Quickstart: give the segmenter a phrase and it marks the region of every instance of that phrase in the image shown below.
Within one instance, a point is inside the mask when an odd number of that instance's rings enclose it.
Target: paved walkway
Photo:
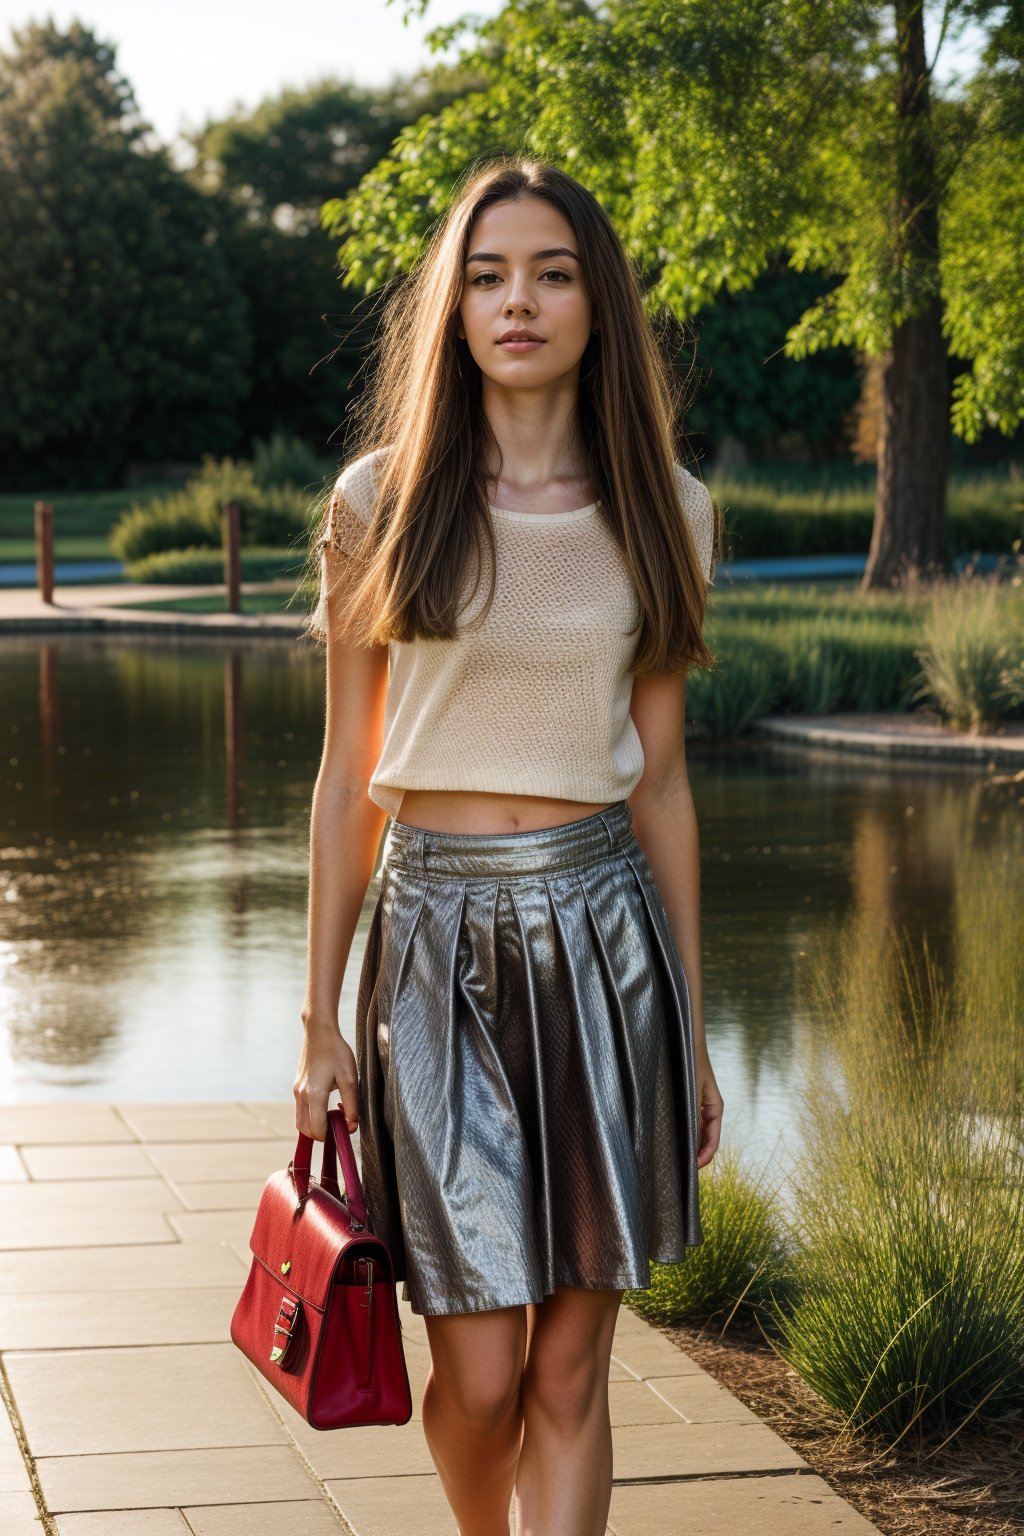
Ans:
[[[225,586],[197,585],[182,586],[117,583],[55,586],[53,604],[43,604],[37,588],[0,588],[0,632],[53,632],[82,629],[165,630],[176,632],[236,635],[275,631],[298,635],[304,615],[298,599],[290,610],[263,614],[181,613],[154,610],[131,605],[219,595],[224,600]],[[294,590],[294,581],[244,584],[245,593]]]
[[[248,1238],[263,1181],[295,1153],[292,1103],[109,1104],[68,1102],[0,1107],[0,1378],[12,1423],[0,1414],[0,1528],[6,1536],[313,1536],[456,1536],[422,1430],[420,1406],[430,1360],[423,1320],[399,1302],[415,1410],[409,1425],[317,1432],[273,1392],[230,1340],[229,1320],[248,1271]],[[607,1536],[870,1536],[876,1529],[829,1488],[786,1443],[660,1332],[623,1307],[619,1316],[609,1377],[615,1477]]]

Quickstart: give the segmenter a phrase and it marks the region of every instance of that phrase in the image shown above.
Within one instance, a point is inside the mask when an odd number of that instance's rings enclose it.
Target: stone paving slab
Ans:
[[[232,1267],[233,1284],[229,1287],[147,1288],[135,1292],[128,1301],[123,1290],[41,1292],[0,1296],[0,1351],[82,1349],[186,1343],[217,1343],[229,1336],[230,1318],[245,1278],[242,1269]],[[120,1296],[120,1304],[110,1298]]]
[[[106,1511],[63,1515],[57,1523],[59,1536],[240,1536],[337,1536],[341,1528],[336,1514],[324,1502],[287,1500],[271,1504],[189,1506],[182,1511],[165,1510]]]
[[[82,1249],[56,1248],[44,1250],[0,1251],[0,1295],[33,1295],[42,1289],[74,1295],[91,1291],[141,1291],[159,1287],[200,1288],[212,1285],[237,1285],[240,1292],[248,1266],[231,1247],[220,1243],[184,1245],[168,1241],[159,1245],[107,1246],[99,1245]]]
[[[399,1300],[414,1405],[409,1424],[332,1432],[313,1431],[230,1342],[229,1321],[250,1264],[248,1240],[264,1176],[287,1163],[295,1148],[293,1104],[253,1104],[24,1106],[0,1109],[6,1180],[0,1180],[0,1352],[23,1436],[58,1536],[425,1536],[454,1536],[455,1526],[422,1431],[421,1402],[431,1362],[425,1320]],[[869,1536],[874,1528],[831,1491],[794,1450],[658,1330],[624,1307],[618,1314],[608,1375],[615,1477],[607,1536]],[[23,1449],[11,1427],[0,1441],[0,1528],[5,1536],[41,1531]]]
[[[83,1180],[121,1178],[153,1178],[155,1166],[142,1145],[129,1142],[87,1144],[70,1150],[66,1144],[50,1145],[27,1145],[20,1149],[21,1160],[32,1180]]]
[[[23,1181],[28,1177],[28,1173],[25,1159],[19,1148],[13,1145],[0,1145],[0,1182]]]
[[[177,1141],[253,1141],[263,1138],[275,1138],[290,1134],[294,1149],[294,1106],[287,1104],[287,1119],[279,1115],[276,1122],[269,1114],[270,1106],[252,1105],[213,1102],[185,1104],[117,1104],[119,1114],[141,1140],[162,1143]]]
[[[183,1514],[175,1509],[153,1509],[136,1511],[114,1510],[63,1515],[55,1522],[59,1536],[192,1536]]]
[[[296,1138],[287,1139],[269,1138],[252,1141],[237,1140],[220,1142],[193,1141],[185,1142],[150,1141],[147,1146],[148,1156],[155,1169],[171,1180],[189,1181],[259,1180],[261,1185],[270,1174],[287,1165],[295,1150]]]
[[[0,1184],[0,1241],[6,1249],[174,1241],[174,1234],[165,1219],[165,1212],[182,1209],[182,1204],[164,1179],[132,1179],[85,1181],[31,1181]]]
[[[283,1500],[306,1500],[320,1491],[293,1447],[286,1445],[262,1445],[254,1447],[237,1447],[41,1457],[36,1466],[49,1511],[59,1515],[65,1512],[113,1509],[180,1508],[193,1504],[247,1505],[258,1494],[260,1502],[273,1503]],[[237,1536],[247,1536],[246,1527],[239,1521]]]
[[[229,1340],[219,1343],[13,1352],[4,1354],[9,1380],[32,1452],[39,1457],[86,1456],[115,1453],[262,1446],[287,1442],[285,1427],[273,1419],[252,1389],[247,1361]]]
[[[33,1495],[29,1492],[0,1492],[0,1528],[5,1536],[43,1536],[44,1528],[37,1510]]]
[[[872,1536],[878,1529],[849,1506],[820,1477],[805,1474],[773,1477],[697,1479],[681,1482],[613,1487],[609,1512],[609,1536],[769,1536],[769,1532],[784,1536]]]
[[[52,1104],[20,1104],[0,1106],[0,1143],[24,1146],[44,1143],[61,1143],[74,1146],[96,1142],[130,1141],[136,1138],[112,1105],[85,1102]]]

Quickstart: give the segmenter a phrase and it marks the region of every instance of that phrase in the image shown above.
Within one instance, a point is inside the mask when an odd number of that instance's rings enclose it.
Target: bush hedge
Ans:
[[[219,584],[224,582],[224,559],[222,550],[199,546],[180,550],[162,550],[126,565],[125,574],[129,580],[146,583],[169,584]],[[261,582],[297,576],[304,562],[304,550],[287,551],[276,547],[257,546],[243,549],[241,553],[241,574],[243,582]]]
[[[724,524],[723,558],[731,559],[818,554],[865,553],[869,548],[874,517],[874,488],[869,486],[829,490],[781,488],[767,480],[717,477],[711,472],[707,483],[714,499],[722,509]],[[1024,535],[1024,490],[1006,475],[951,478],[947,493],[949,551],[952,557],[980,553],[1008,553]]]
[[[308,537],[310,496],[293,485],[260,485],[250,464],[227,459],[216,461],[208,455],[199,474],[186,482],[183,488],[143,505],[133,504],[111,529],[110,542],[114,555],[128,565],[163,551],[222,547],[220,502],[233,500],[239,503],[242,545],[288,547]]]

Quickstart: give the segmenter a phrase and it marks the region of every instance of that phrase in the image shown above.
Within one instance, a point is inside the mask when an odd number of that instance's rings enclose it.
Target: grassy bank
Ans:
[[[933,708],[960,729],[977,729],[1024,713],[1024,608],[1019,571],[1009,579],[998,580],[968,575],[908,591],[861,593],[854,584],[794,588],[777,584],[716,592],[709,606],[706,635],[718,662],[712,671],[693,671],[687,686],[687,718],[712,738],[739,734],[761,715],[787,712],[826,714],[841,711],[905,711],[921,706]]]
[[[655,1266],[651,1291],[627,1292],[625,1302],[661,1324],[711,1322],[719,1335],[739,1320],[754,1321],[779,1357],[797,1372],[838,1424],[837,1435],[871,1454],[901,1450],[927,1460],[964,1436],[1018,1429],[1024,1412],[1024,873],[1024,829],[1019,824],[998,861],[965,845],[955,875],[956,932],[941,960],[924,938],[914,943],[866,909],[835,921],[810,945],[798,976],[803,1012],[815,1022],[802,1043],[808,1059],[803,1088],[793,1094],[800,1135],[783,1202],[764,1176],[745,1171],[734,1151],[701,1173],[705,1240],[681,1265]]]

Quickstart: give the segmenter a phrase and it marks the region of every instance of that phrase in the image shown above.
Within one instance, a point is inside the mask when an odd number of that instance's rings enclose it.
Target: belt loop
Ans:
[[[602,811],[598,813],[604,826],[609,842],[609,849],[614,850],[617,845],[617,840],[612,828],[609,823],[608,817],[606,812]]]
[[[419,828],[416,832],[416,864],[419,871],[425,875],[428,871],[426,852],[426,845],[428,834],[425,829]]]

